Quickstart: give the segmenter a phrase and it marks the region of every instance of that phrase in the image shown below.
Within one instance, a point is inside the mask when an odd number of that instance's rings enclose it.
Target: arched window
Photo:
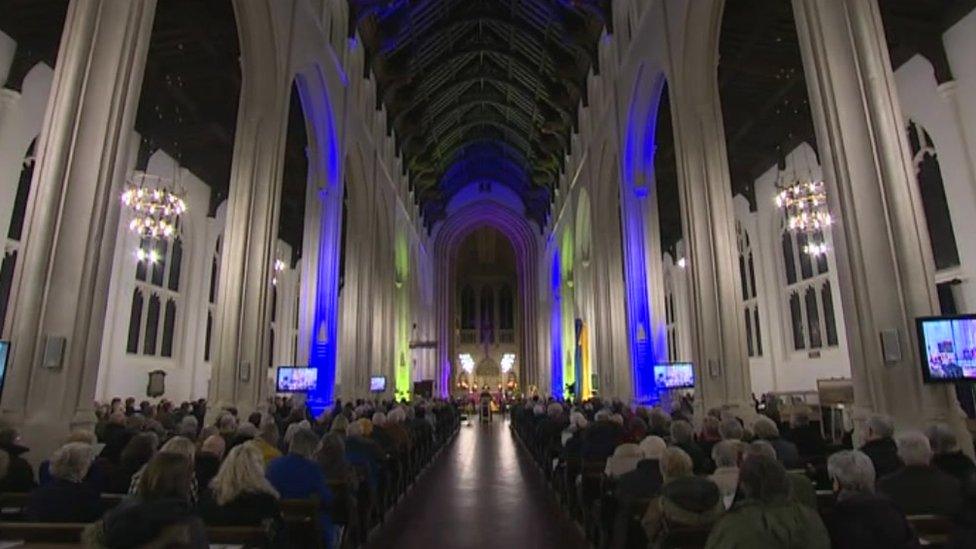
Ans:
[[[785,281],[784,294],[789,310],[793,347],[794,351],[819,349],[838,345],[836,324],[828,272],[828,264],[826,254],[811,255],[803,251],[807,243],[807,235],[786,230],[786,218],[784,214],[781,231],[784,277]],[[822,243],[825,236],[817,233],[814,239]]]
[[[217,237],[214,252],[211,259],[211,270],[209,284],[209,294],[207,314],[207,322],[205,335],[204,354],[204,362],[210,362],[212,354],[213,333],[215,313],[215,309],[219,271],[221,257],[222,235]]]
[[[750,237],[748,232],[738,220],[735,224],[737,239],[737,244],[739,268],[743,302],[743,317],[745,323],[748,357],[759,357],[763,355],[762,331],[760,321],[755,270],[755,260]]]
[[[178,314],[181,301],[180,293],[182,273],[183,241],[178,237],[170,244],[165,241],[150,242],[144,239],[139,246],[150,253],[156,260],[144,260],[137,263],[135,275],[136,285],[130,310],[130,323],[126,349],[128,353],[170,358],[174,355],[175,335],[179,319]],[[148,298],[145,308],[142,303]]]
[[[512,291],[509,285],[505,284],[501,288],[499,292],[499,313],[500,317],[499,322],[501,330],[513,330],[515,322],[514,307],[514,300]]]
[[[936,269],[941,270],[959,266],[960,262],[957,244],[953,228],[938,157],[931,137],[921,125],[911,119],[908,125],[908,138],[913,154],[913,160],[930,239]]]
[[[16,194],[11,214],[0,270],[0,334],[4,327],[4,322],[13,284],[13,276],[19,252],[31,183],[36,162],[35,153],[36,137],[28,147],[23,160]]]
[[[461,329],[468,330],[474,330],[476,327],[476,303],[474,290],[470,286],[466,285],[461,289]]]
[[[668,359],[673,362],[679,360],[678,353],[678,335],[675,306],[675,298],[671,273],[666,271],[664,278],[665,304],[666,324],[668,351]]]
[[[494,306],[494,290],[489,286],[486,285],[482,287],[480,299],[480,307],[481,315],[480,319],[481,339],[482,343],[493,343],[495,339],[494,336],[495,323]]]

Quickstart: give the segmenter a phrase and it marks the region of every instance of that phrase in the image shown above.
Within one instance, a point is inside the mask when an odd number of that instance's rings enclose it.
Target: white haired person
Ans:
[[[260,526],[268,520],[276,521],[280,519],[279,494],[266,478],[262,454],[253,442],[249,441],[234,447],[229,451],[216,476],[211,480],[209,489],[201,499],[199,507],[200,515],[209,526]]]
[[[664,451],[659,461],[661,473],[664,480],[659,496],[652,499],[641,521],[652,547],[660,546],[663,536],[669,527],[705,528],[717,521],[725,510],[718,488],[711,480],[693,475],[693,461],[683,449],[671,447]]]
[[[619,477],[636,469],[638,462],[644,458],[638,445],[631,443],[626,443],[618,446],[611,457],[607,460],[604,473],[610,480],[615,480]]]
[[[663,482],[660,466],[660,459],[667,447],[663,439],[653,434],[644,438],[638,446],[641,456],[634,470],[620,476],[615,488],[616,495],[621,504],[625,504],[630,501],[649,498],[657,495]]]
[[[976,465],[971,458],[963,453],[960,449],[956,435],[949,426],[943,423],[936,423],[926,429],[925,433],[929,440],[933,452],[932,465],[963,482],[976,472]]]
[[[70,522],[77,523],[94,521],[102,514],[102,508],[99,491],[91,484],[84,482],[95,456],[92,445],[82,442],[71,442],[57,449],[52,455],[49,466],[51,481],[32,491],[26,512],[28,519],[35,522]]]
[[[865,425],[865,434],[866,442],[859,449],[871,459],[875,469],[876,477],[880,479],[902,468],[902,462],[899,456],[897,447],[893,438],[894,430],[893,422],[889,417],[881,415],[874,415],[869,418]]]
[[[877,481],[878,490],[889,497],[908,515],[929,514],[951,516],[960,510],[962,503],[962,490],[959,481],[930,464],[933,454],[928,438],[922,432],[912,431],[903,433],[896,438],[898,455],[905,466],[901,469]]]
[[[875,494],[875,474],[873,464],[867,455],[857,450],[836,452],[828,458],[827,467],[837,501],[826,521],[833,549],[913,549],[919,547],[917,536],[903,513],[890,499]]]
[[[776,451],[777,457],[787,469],[795,469],[803,467],[796,444],[785,439],[781,438],[778,426],[771,418],[764,416],[758,416],[753,424],[753,433],[756,440],[764,440],[770,443]]]
[[[738,489],[739,471],[739,463],[742,452],[743,443],[736,440],[723,440],[713,446],[711,456],[716,468],[709,478],[718,486],[723,499],[723,503],[726,509],[730,508],[735,498]]]

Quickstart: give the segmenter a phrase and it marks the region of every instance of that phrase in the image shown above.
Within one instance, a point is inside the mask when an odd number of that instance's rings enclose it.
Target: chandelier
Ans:
[[[833,221],[828,209],[824,182],[811,180],[793,183],[778,187],[779,191],[775,198],[776,205],[785,211],[786,217],[787,229],[795,234],[801,234],[805,236],[806,243],[803,247],[803,252],[813,256],[826,254],[827,246],[824,237],[824,231],[831,225]]]
[[[134,172],[130,177],[121,197],[123,205],[133,212],[133,216],[129,224],[129,229],[140,238],[144,245],[147,240],[150,244],[148,251],[141,246],[135,254],[139,260],[154,263],[160,259],[156,246],[152,245],[153,242],[163,240],[170,241],[178,238],[180,230],[180,217],[188,210],[182,194],[174,190],[172,180],[142,172]]]

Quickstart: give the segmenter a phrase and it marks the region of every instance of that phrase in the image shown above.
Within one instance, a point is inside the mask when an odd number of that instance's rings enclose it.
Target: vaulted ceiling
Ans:
[[[473,182],[491,181],[509,186],[521,196],[531,217],[544,226],[581,100],[585,102],[585,79],[591,68],[596,69],[596,42],[609,23],[610,0],[349,0],[351,15],[350,33],[359,32],[378,83],[379,100],[385,105],[428,227],[444,216],[447,203],[456,191]]]

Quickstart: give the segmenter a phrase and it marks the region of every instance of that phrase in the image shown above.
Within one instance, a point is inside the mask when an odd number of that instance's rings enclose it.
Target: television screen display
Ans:
[[[386,376],[372,376],[370,379],[370,392],[384,392],[386,389]]]
[[[925,317],[916,319],[916,324],[924,381],[929,382],[943,382],[976,381],[976,315]]]
[[[695,383],[694,369],[692,363],[688,362],[674,362],[654,365],[654,375],[655,383],[658,388],[674,389],[689,388],[693,388]]]
[[[315,389],[317,381],[317,376],[318,372],[317,368],[303,367],[279,367],[277,373],[277,382],[276,386],[277,392],[288,393],[294,393],[307,392]]]
[[[9,358],[10,343],[7,341],[0,341],[0,392],[2,392],[4,382]]]

